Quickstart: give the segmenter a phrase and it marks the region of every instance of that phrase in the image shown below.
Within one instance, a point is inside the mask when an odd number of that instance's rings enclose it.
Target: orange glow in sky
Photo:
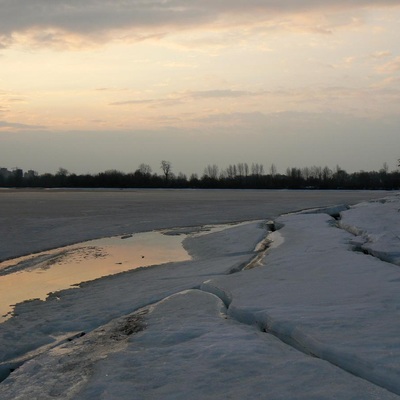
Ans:
[[[223,2],[165,1],[107,1],[103,0],[55,2],[40,0],[19,1],[5,0],[0,3],[0,167],[18,166],[50,173],[62,166],[73,172],[97,172],[111,168],[132,171],[142,162],[152,164],[156,170],[161,159],[169,159],[176,168],[188,174],[201,171],[208,164],[224,165],[239,162],[275,163],[278,167],[339,164],[350,171],[379,169],[385,161],[394,169],[399,154],[400,90],[400,4],[396,1],[320,1],[227,1]]]

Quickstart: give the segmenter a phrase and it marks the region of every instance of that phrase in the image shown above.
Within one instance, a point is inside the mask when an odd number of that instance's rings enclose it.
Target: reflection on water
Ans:
[[[12,312],[12,305],[27,300],[37,298],[44,300],[50,292],[58,291],[83,282],[140,267],[189,260],[190,256],[182,246],[182,242],[187,235],[165,235],[159,232],[147,232],[138,234],[108,238],[90,241],[54,250],[36,254],[0,263],[0,322],[4,322],[6,314]]]

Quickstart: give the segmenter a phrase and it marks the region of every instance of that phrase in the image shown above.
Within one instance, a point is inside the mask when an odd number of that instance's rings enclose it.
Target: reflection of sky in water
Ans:
[[[159,232],[147,232],[128,236],[106,238],[86,242],[0,263],[0,270],[15,271],[0,277],[0,322],[5,321],[1,316],[13,310],[11,305],[34,298],[46,299],[48,293],[68,288],[72,285],[140,267],[188,260],[191,256],[183,249],[182,242],[187,235],[165,235]]]

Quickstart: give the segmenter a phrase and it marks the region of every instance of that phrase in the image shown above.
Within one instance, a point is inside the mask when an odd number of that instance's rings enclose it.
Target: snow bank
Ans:
[[[228,293],[232,300],[227,314],[242,322],[256,325],[305,353],[314,355],[400,395],[400,347],[398,343],[400,299],[400,267],[352,250],[353,235],[337,227],[335,219],[323,214],[298,214],[281,217],[276,221],[284,226],[279,232],[284,238],[284,242],[278,247],[270,250],[264,259],[262,267],[208,282],[214,288],[212,293],[223,292]],[[363,229],[364,234],[375,238],[374,245],[380,252],[393,254],[394,249],[400,249],[400,239],[395,237],[398,221],[399,197],[381,202],[367,203],[342,212],[341,226],[350,225]],[[371,212],[375,215],[372,219],[365,219]],[[384,240],[390,236],[389,244]]]
[[[304,355],[281,342],[271,335],[260,332],[227,318],[225,305],[215,296],[198,290],[189,290],[170,296],[148,309],[113,322],[93,332],[73,343],[69,343],[26,364],[5,381],[0,394],[14,399],[37,398],[45,400],[60,396],[65,399],[164,399],[258,399],[262,398],[307,400],[340,398],[377,399],[396,399],[397,397],[324,361]],[[125,332],[133,323],[133,328]]]
[[[355,243],[360,249],[381,259],[388,262],[400,265],[400,204],[398,195],[367,203],[361,203],[342,213],[342,219],[340,222],[340,226],[358,237],[358,241]]]

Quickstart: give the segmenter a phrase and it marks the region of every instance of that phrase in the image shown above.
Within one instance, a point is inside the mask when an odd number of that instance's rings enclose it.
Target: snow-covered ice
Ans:
[[[254,222],[233,226],[229,229],[187,238],[183,243],[193,260],[128,272],[86,283],[82,287],[61,292],[45,301],[27,302],[15,307],[17,316],[0,325],[0,374],[7,378],[0,384],[0,399],[13,399],[265,399],[400,399],[400,270],[395,253],[399,251],[400,196],[394,195],[378,201],[366,202],[350,207],[341,206],[284,215],[274,220],[277,231],[268,234],[266,244],[273,242],[267,249],[256,245],[267,236],[266,223]]]
[[[400,342],[398,334],[400,330],[400,270],[398,266],[359,252],[355,252],[352,245],[353,235],[339,228],[335,220],[325,214],[299,214],[277,218],[277,222],[284,226],[279,232],[284,238],[284,242],[265,256],[262,267],[226,277],[215,279],[204,283],[202,289],[215,293],[228,293],[231,301],[228,313],[230,317],[248,324],[253,324],[274,335],[295,348],[323,359],[355,375],[400,394]],[[400,248],[400,241],[397,236],[397,245],[390,233],[395,232],[400,223],[399,200],[398,195],[384,202],[363,204],[364,213],[360,213],[358,205],[343,213],[339,226],[363,226],[362,235],[381,233],[381,240],[374,243],[381,256]],[[374,211],[374,218],[366,222],[369,211]],[[384,237],[390,237],[390,245],[385,244]],[[390,208],[384,204],[391,204]]]
[[[14,399],[36,398],[45,400],[57,397],[87,399],[219,399],[347,399],[394,399],[398,397],[370,383],[351,375],[327,362],[303,354],[286,345],[272,335],[263,333],[226,317],[225,305],[215,296],[199,290],[188,290],[168,297],[155,305],[132,316],[115,321],[81,338],[51,351],[22,367],[6,383],[2,394]]]
[[[357,245],[364,251],[391,263],[394,263],[400,266],[400,249],[399,245],[400,237],[400,225],[399,221],[400,209],[400,205],[396,197],[389,197],[375,201],[361,203],[351,208],[349,212],[343,213],[344,219],[340,222],[340,226],[357,236],[355,244]]]
[[[16,317],[10,319],[0,325],[0,377],[32,356],[27,352],[37,352],[38,347],[54,345],[60,340],[65,340],[66,335],[73,336],[82,332],[88,332],[122,315],[130,313],[144,306],[157,302],[174,293],[200,286],[201,282],[217,275],[225,275],[247,263],[254,255],[253,248],[266,235],[265,226],[259,222],[237,225],[223,231],[188,238],[183,242],[193,260],[130,271],[82,284],[80,288],[76,288],[55,293],[49,296],[46,301],[32,301],[18,304],[15,308]]]

